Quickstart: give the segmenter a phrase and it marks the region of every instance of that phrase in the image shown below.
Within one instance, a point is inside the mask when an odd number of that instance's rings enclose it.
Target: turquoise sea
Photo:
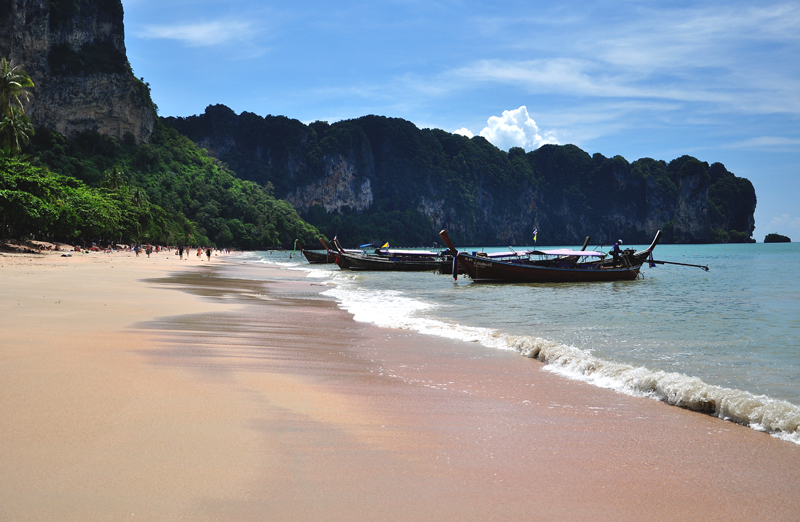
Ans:
[[[746,244],[742,245],[659,245],[655,251],[655,259],[710,266],[708,273],[698,268],[663,265],[643,269],[639,280],[627,282],[564,284],[475,284],[466,276],[453,277],[429,273],[343,272],[334,265],[309,265],[298,251],[290,260],[289,253],[246,253],[254,261],[280,265],[297,276],[329,281],[331,289],[322,294],[353,314],[354,320],[478,343],[482,350],[510,350],[545,361],[547,370],[626,394],[645,396],[719,416],[800,444],[800,244]],[[486,252],[505,250],[493,247]]]

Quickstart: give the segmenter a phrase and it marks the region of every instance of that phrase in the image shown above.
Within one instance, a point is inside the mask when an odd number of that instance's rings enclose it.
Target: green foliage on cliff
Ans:
[[[315,200],[302,202],[305,217],[329,236],[337,235],[348,244],[389,240],[398,244],[428,245],[437,240],[438,228],[449,228],[454,239],[462,244],[530,244],[534,228],[539,228],[539,244],[580,243],[588,233],[598,242],[609,242],[621,237],[632,243],[649,243],[657,228],[664,228],[664,242],[749,241],[754,225],[755,193],[749,180],[735,177],[720,164],[710,165],[687,155],[668,162],[644,158],[631,163],[621,156],[608,158],[598,153],[591,156],[574,145],[546,145],[529,153],[516,147],[504,153],[481,137],[468,138],[436,129],[419,129],[403,119],[369,116],[335,123],[315,122],[309,125],[280,116],[261,117],[247,112],[237,115],[224,105],[209,106],[203,115],[184,118],[166,118],[166,122],[228,164],[242,178],[273,186],[278,196],[288,198],[306,187],[335,182],[332,172],[343,163],[355,173],[355,188],[368,180],[373,200],[369,208],[351,209],[348,202],[324,201],[325,207],[338,209],[328,214]],[[407,225],[395,233],[399,221]]]
[[[93,132],[85,132],[70,141],[57,133],[40,129],[30,149],[39,163],[66,179],[78,180],[93,190],[101,190],[101,185],[119,185],[121,180],[137,201],[146,201],[159,220],[139,231],[127,228],[125,232],[130,239],[177,244],[213,244],[219,247],[234,247],[253,249],[283,246],[289,248],[297,237],[308,244],[315,244],[318,231],[303,221],[289,204],[275,199],[270,193],[270,188],[239,179],[225,166],[171,128],[158,124],[149,144],[137,145],[130,139],[119,140]],[[104,228],[102,239],[113,239]],[[88,238],[82,230],[81,237]]]
[[[311,207],[307,215],[308,220],[314,222],[316,227],[327,237],[333,237],[340,232],[345,233],[342,237],[349,247],[369,242],[381,244],[390,239],[392,246],[431,246],[433,242],[430,231],[432,227],[431,220],[420,212],[412,209],[363,214],[354,212],[348,208],[344,208],[342,212],[328,213],[322,206],[316,205]],[[318,242],[305,245],[311,250],[322,246]]]
[[[712,223],[712,234],[716,235],[715,242],[746,243],[756,242],[751,237],[752,210],[756,204],[756,196],[754,187],[749,181],[743,178],[739,178],[727,171],[721,163],[714,163],[707,169],[711,180],[711,185],[709,189],[710,219]]]

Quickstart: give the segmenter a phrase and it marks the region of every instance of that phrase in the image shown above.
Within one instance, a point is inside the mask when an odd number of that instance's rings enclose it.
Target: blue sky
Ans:
[[[335,121],[373,114],[404,118],[419,126],[484,136],[502,149],[520,145],[530,151],[544,143],[574,143],[590,154],[621,155],[631,162],[644,156],[669,161],[684,154],[725,165],[729,171],[752,180],[758,197],[755,236],[760,242],[767,232],[783,233],[800,242],[800,3],[642,1],[558,2],[420,0],[309,2],[170,0],[124,0],[127,52],[135,74],[151,84],[153,97],[163,116],[185,116],[202,113],[208,104],[223,103],[236,111],[289,116],[307,123],[317,120]]]

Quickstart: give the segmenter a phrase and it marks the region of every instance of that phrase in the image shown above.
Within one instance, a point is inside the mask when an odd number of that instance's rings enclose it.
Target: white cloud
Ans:
[[[790,229],[795,230],[800,229],[800,217],[792,217],[788,214],[782,214],[779,216],[774,217],[766,227],[768,230],[777,229],[785,230]]]
[[[471,131],[466,128],[461,128],[453,132],[453,134],[461,135],[470,138],[474,137],[474,135]]]
[[[670,82],[657,82],[657,78],[635,71],[618,67],[611,68],[606,64],[596,61],[557,58],[522,61],[482,60],[449,73],[463,82],[521,86],[532,94],[552,94],[615,98],[640,98],[719,103],[730,105],[743,103],[744,96],[736,96],[728,92],[723,92],[717,87],[712,89]],[[776,107],[766,102],[757,107],[750,107],[750,110],[775,111]]]
[[[522,105],[519,109],[503,111],[502,116],[493,116],[488,119],[488,125],[479,134],[502,150],[507,150],[513,147],[520,147],[528,151],[536,149],[547,143],[558,143],[553,132],[544,132],[544,137],[539,133],[539,129],[535,121],[529,115],[526,106]]]
[[[524,61],[482,60],[454,71],[453,75],[461,80],[507,84],[516,84],[524,86],[534,92],[563,92],[566,88],[572,93],[597,95],[599,90],[604,95],[630,95],[629,90],[615,86],[609,86],[607,78],[604,85],[598,84],[591,76],[590,70],[596,66],[581,60],[556,58],[557,59],[541,59]]]
[[[612,31],[604,30],[610,37],[603,36],[599,39],[593,34],[581,44],[586,49],[596,50],[598,57],[611,64],[649,70],[678,67],[684,70],[689,67],[713,67],[717,71],[721,67],[741,68],[741,60],[766,43],[790,45],[797,41],[800,28],[800,7],[786,3],[766,6],[749,6],[745,7],[718,5],[681,8],[671,6],[666,9],[648,9],[640,11],[646,16],[636,18]],[[749,48],[745,53],[741,51],[742,46]],[[748,73],[752,74],[751,68],[744,68]]]
[[[595,98],[667,100],[684,103],[684,112],[696,103],[705,113],[762,114],[800,114],[800,83],[794,63],[800,41],[800,5],[793,1],[760,7],[706,6],[681,8],[669,4],[665,7],[643,5],[630,11],[629,15],[598,24],[591,16],[572,18],[568,30],[539,20],[521,20],[517,17],[491,21],[495,26],[493,34],[516,34],[520,27],[539,28],[528,32],[536,37],[515,42],[532,60],[505,59],[500,54],[453,69],[448,73],[461,88],[483,84],[522,88],[528,95],[549,94]],[[572,36],[565,40],[558,32]]]
[[[761,136],[759,137],[755,137],[742,141],[731,144],[726,148],[753,148],[757,149],[762,148],[779,148],[787,150],[795,150],[796,146],[800,146],[800,139],[794,138],[789,138],[773,136]]]
[[[147,39],[163,39],[176,40],[192,47],[199,47],[217,45],[233,41],[240,41],[252,35],[251,23],[228,20],[193,24],[175,25],[153,25],[144,27],[142,31],[138,32],[137,36]]]

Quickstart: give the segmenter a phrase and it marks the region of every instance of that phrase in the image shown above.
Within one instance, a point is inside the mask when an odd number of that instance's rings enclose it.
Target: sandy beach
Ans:
[[[0,520],[326,520],[484,520],[800,520],[800,447],[741,426],[648,399],[628,397],[542,371],[542,363],[510,353],[490,353],[479,346],[357,323],[333,302],[317,295],[327,287],[272,268],[247,264],[233,256],[181,261],[172,253],[137,257],[130,253],[57,255],[0,255]]]

